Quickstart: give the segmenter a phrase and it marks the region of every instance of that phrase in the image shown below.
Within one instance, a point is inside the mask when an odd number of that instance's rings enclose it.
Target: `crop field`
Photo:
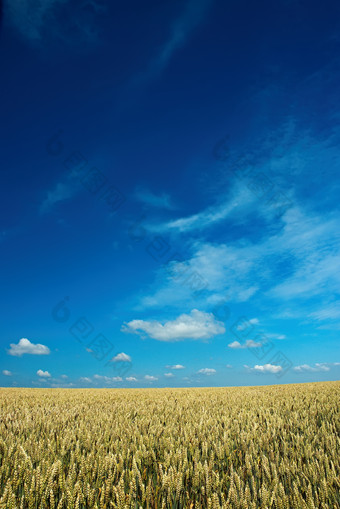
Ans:
[[[0,389],[0,508],[7,508],[228,508],[329,508],[340,509],[340,482],[339,473],[340,451],[340,382],[319,383],[258,387],[174,389]]]

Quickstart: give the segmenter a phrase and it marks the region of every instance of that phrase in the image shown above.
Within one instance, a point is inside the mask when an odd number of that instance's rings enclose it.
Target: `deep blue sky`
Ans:
[[[127,2],[111,6],[109,2],[53,0],[30,1],[6,0],[4,6],[0,53],[2,74],[1,81],[1,363],[0,386],[133,387],[255,385],[339,379],[340,368],[340,313],[339,152],[340,4],[335,1],[219,1],[208,0]]]

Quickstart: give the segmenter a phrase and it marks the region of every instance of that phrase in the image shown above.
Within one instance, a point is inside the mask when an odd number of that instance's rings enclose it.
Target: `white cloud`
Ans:
[[[131,357],[123,352],[122,352],[118,354],[111,360],[114,362],[122,361],[123,362],[131,362]]]
[[[211,207],[204,211],[185,218],[180,218],[169,222],[163,225],[159,226],[150,227],[150,229],[171,230],[176,230],[182,233],[198,229],[201,230],[215,223],[217,223],[227,218],[233,210],[234,211],[239,205],[239,200],[234,200],[233,202]]]
[[[266,333],[265,336],[272,339],[281,340],[287,339],[286,335],[282,334],[272,333]]]
[[[236,328],[240,331],[247,329],[249,323],[253,325],[257,325],[259,324],[259,320],[256,318],[251,318],[253,319],[246,320],[239,324]]]
[[[233,341],[232,343],[228,344],[228,347],[234,349],[240,349],[253,348],[257,348],[261,346],[261,343],[253,341],[254,340],[247,340],[245,344],[242,345],[239,341]]]
[[[202,297],[202,306],[206,306],[209,302],[213,304],[220,300],[225,300],[227,294],[231,296],[228,300],[243,302],[247,300],[257,292],[259,286],[254,284],[250,277],[254,262],[255,254],[245,248],[205,243],[196,242],[194,247],[195,251],[191,258],[185,261],[170,261],[165,270],[167,275],[164,279],[164,268],[162,273],[161,286],[153,295],[144,296],[141,301],[141,308],[168,306],[170,304],[177,307],[182,303],[187,305],[188,300],[193,301],[197,299],[193,294],[191,287],[185,282],[189,276],[198,278],[201,283],[201,288],[206,287],[207,294]]]
[[[158,378],[154,376],[150,375],[146,375],[144,376],[145,380],[150,381],[154,381],[158,380]]]
[[[40,369],[37,371],[37,375],[42,378],[47,378],[51,377],[51,375],[48,371],[44,371]]]
[[[73,387],[74,385],[74,383],[70,383],[72,382],[68,383],[53,383],[49,385],[53,388],[66,388]]]
[[[174,365],[169,365],[165,366],[169,369],[178,370],[182,369],[185,369],[185,366],[178,364]]]
[[[198,371],[199,374],[203,374],[208,376],[212,375],[216,373],[216,370],[211,368],[203,368]]]
[[[235,181],[232,191],[232,195],[227,197],[223,196],[218,202],[192,215],[175,219],[162,224],[148,224],[147,228],[151,231],[157,232],[168,231],[179,233],[186,233],[190,231],[199,231],[204,230],[227,219],[235,216],[255,202],[254,194],[242,183]]]
[[[333,362],[335,363],[317,363],[313,366],[306,364],[301,365],[293,367],[294,371],[301,373],[306,372],[326,372],[330,371],[331,367],[340,365],[340,363],[339,363]]]
[[[118,376],[114,377],[107,377],[109,376],[95,374],[93,377],[96,380],[101,381],[107,383],[111,383],[116,381],[120,381],[124,380],[122,378]]]
[[[16,356],[20,357],[25,354],[38,355],[49,355],[50,351],[48,347],[44,345],[40,344],[35,344],[31,343],[27,338],[21,338],[18,344],[10,344],[10,348],[8,351],[8,355]]]
[[[253,341],[254,340],[246,340],[246,342],[245,347],[248,348],[257,348],[261,346],[261,343]]]
[[[227,369],[231,369],[234,367],[232,365],[228,364],[225,366]]]
[[[246,239],[219,245],[206,242],[196,242],[192,245],[193,253],[189,259],[182,261],[171,261],[165,270],[169,276],[161,278],[156,282],[154,293],[143,297],[140,302],[141,309],[153,307],[188,305],[193,300],[192,291],[184,283],[184,279],[190,274],[197,273],[206,284],[206,292],[197,305],[212,304],[227,297],[229,302],[245,302],[262,289],[263,298],[274,304],[274,299],[284,307],[287,300],[292,301],[291,308],[297,299],[305,299],[304,307],[308,306],[307,299],[315,297],[328,299],[330,294],[335,294],[340,286],[340,231],[338,227],[338,220],[330,216],[306,213],[296,205],[287,210],[280,220],[281,229],[275,228],[268,230],[267,236],[260,237],[257,241]],[[337,319],[339,312],[336,302],[327,309],[315,310],[315,302],[311,302],[311,306],[304,315],[314,320],[323,320]]]
[[[266,242],[266,247],[271,251],[285,253],[289,252],[293,257],[296,267],[292,273],[268,292],[268,296],[282,299],[303,298],[323,295],[328,295],[340,286],[340,237],[337,220],[335,219],[304,214],[300,208],[296,207],[289,210],[285,215],[285,226],[281,233]],[[314,317],[318,317],[316,311]]]
[[[255,365],[254,368],[249,368],[252,370],[261,373],[267,373],[274,374],[278,373],[282,371],[282,367],[278,365],[266,364],[264,365]]]
[[[136,382],[137,380],[137,378],[130,376],[132,377],[126,377],[126,380],[130,382]]]
[[[228,344],[228,347],[234,349],[239,349],[243,348],[243,347],[240,342],[235,340],[235,341],[232,342]]]
[[[87,383],[93,383],[91,379],[92,378],[86,377],[80,377],[80,379],[78,379],[82,382]]]
[[[212,313],[207,313],[193,309],[190,314],[183,314],[173,321],[168,321],[163,324],[158,321],[133,320],[123,325],[121,330],[125,332],[131,332],[142,335],[144,333],[154,339],[161,341],[178,341],[186,339],[208,339],[216,335],[224,333],[225,329],[223,323],[216,320]]]
[[[61,377],[62,379],[66,379],[69,377],[65,374],[62,374]]]
[[[93,377],[95,380],[102,381],[106,383],[108,383],[112,382],[112,378],[107,376],[95,374]]]
[[[12,376],[12,372],[8,370],[3,370],[2,373],[3,375],[8,376]]]
[[[322,308],[317,311],[313,312],[309,314],[309,317],[316,320],[317,321],[321,321],[336,320],[340,318],[340,309],[338,301],[333,303],[329,304],[329,306]]]
[[[172,373],[164,373],[164,376],[168,378],[174,377],[174,374]]]

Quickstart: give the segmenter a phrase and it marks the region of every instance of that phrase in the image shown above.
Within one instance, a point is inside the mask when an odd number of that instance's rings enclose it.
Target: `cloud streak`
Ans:
[[[169,63],[175,53],[184,45],[195,28],[201,24],[211,4],[211,0],[189,0],[186,4],[183,11],[173,24],[170,35],[168,39],[160,50],[158,54],[151,63],[148,74],[148,78],[154,76],[162,72]]]

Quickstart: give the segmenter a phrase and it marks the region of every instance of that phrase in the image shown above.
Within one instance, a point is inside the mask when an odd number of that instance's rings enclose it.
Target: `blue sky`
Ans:
[[[1,40],[2,82],[1,251],[1,385],[41,387],[155,387],[260,385],[340,379],[340,240],[339,225],[340,164],[339,45],[339,2],[242,2],[210,0],[130,3],[110,6],[107,2],[54,0],[32,1],[4,1]]]

